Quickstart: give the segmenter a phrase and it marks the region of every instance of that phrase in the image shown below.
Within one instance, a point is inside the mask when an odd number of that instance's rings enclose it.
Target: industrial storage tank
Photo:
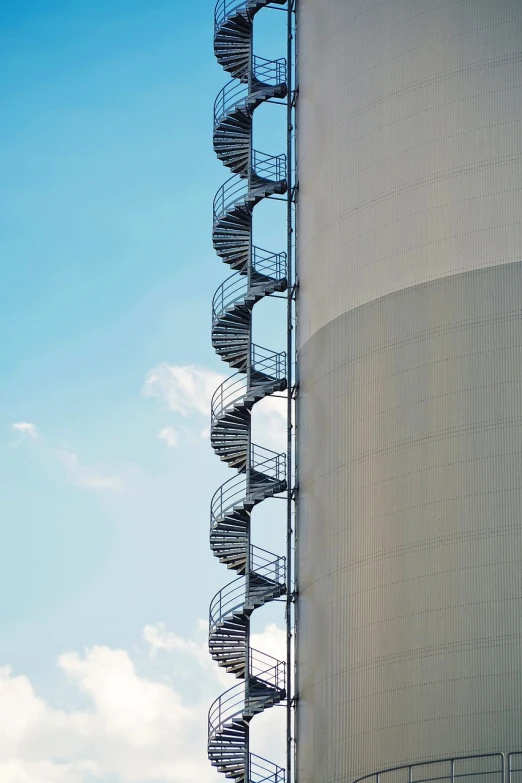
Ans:
[[[351,783],[367,775],[385,783],[454,778],[480,771],[471,781],[501,783],[522,764],[514,754],[522,744],[522,0],[298,0],[298,368],[298,513],[297,764],[299,783]],[[458,760],[483,753],[489,758]]]

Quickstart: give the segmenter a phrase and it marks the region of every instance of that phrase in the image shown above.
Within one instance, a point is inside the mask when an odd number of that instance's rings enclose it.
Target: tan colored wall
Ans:
[[[396,290],[450,274],[519,260],[522,246],[522,1],[510,0],[299,0],[299,120],[298,124],[300,196],[299,202],[300,316],[300,339],[303,344],[316,330],[349,309]]]
[[[299,0],[299,343],[300,347],[298,556],[299,584],[298,690],[298,783],[349,783],[362,775],[399,764],[478,752],[519,750],[522,745],[522,208],[522,0]]]
[[[471,753],[521,749],[522,737],[522,267],[519,263],[442,279],[398,292],[346,313],[317,332],[302,349],[299,407],[299,684],[299,783],[351,781],[362,775],[399,764]]]

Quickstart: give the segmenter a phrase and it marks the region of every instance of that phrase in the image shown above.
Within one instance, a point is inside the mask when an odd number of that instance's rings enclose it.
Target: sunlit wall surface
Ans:
[[[347,782],[398,765],[477,753],[510,752],[522,747],[522,0],[299,0],[298,210],[299,330],[300,386],[299,400],[298,665],[298,783]]]

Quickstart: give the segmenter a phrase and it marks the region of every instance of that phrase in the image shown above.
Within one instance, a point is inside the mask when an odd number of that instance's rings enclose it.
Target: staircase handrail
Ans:
[[[247,376],[242,372],[238,372],[223,381],[213,394],[211,401],[211,427],[221,420],[226,412],[231,409],[248,395],[249,389]],[[283,380],[286,376],[286,353],[272,352],[257,345],[252,347],[252,353],[253,359],[252,370],[266,376],[266,381],[252,381],[251,390],[264,387],[273,382]]]
[[[263,681],[267,689],[267,694],[265,698],[257,697],[245,700],[245,686],[242,682],[234,686],[217,697],[210,707],[208,715],[208,735],[210,740],[220,728],[229,723],[233,718],[242,716],[250,707],[271,701],[276,693],[282,692],[285,688],[274,687],[270,683]],[[278,661],[279,666],[285,662]],[[253,675],[258,679],[262,679],[256,675]]]
[[[283,380],[286,376],[286,352],[275,352],[253,343],[251,350],[251,362],[252,370],[263,374],[274,380]],[[257,385],[253,379],[252,386]]]
[[[275,584],[286,584],[286,556],[278,556],[273,553],[251,544],[250,551],[250,566],[252,571],[261,576],[271,579]]]
[[[261,274],[276,280],[286,280],[287,272],[287,253],[283,252],[275,253],[253,245],[252,250],[252,268],[255,273]]]
[[[245,577],[241,576],[231,582],[216,593],[210,604],[209,613],[209,625],[210,629],[214,629],[218,624],[235,612],[243,609],[246,601],[256,596],[260,596],[264,593],[258,589],[254,591],[249,595],[246,594],[246,582]],[[268,576],[260,575],[272,584],[266,586],[266,594],[269,595],[276,588],[282,584],[279,580],[272,579]],[[279,573],[282,569],[279,559],[274,554],[275,559],[272,564],[274,576]]]
[[[249,85],[232,78],[217,95],[214,104],[214,129],[228,113],[230,109],[242,103],[246,103],[249,97],[253,98],[266,87],[278,87],[286,84],[287,74],[286,59],[282,58],[271,60],[257,56],[253,58],[254,65],[252,74],[256,84],[249,94]]]
[[[250,775],[249,777],[250,783],[285,783],[286,771],[281,767],[257,755],[250,754]]]
[[[272,155],[254,149],[252,152],[252,167],[253,175],[272,182],[282,182],[286,180],[287,172],[286,163],[287,161],[286,154]]]
[[[231,721],[235,716],[242,716],[245,709],[245,684],[241,682],[223,693],[210,705],[208,716],[208,736],[210,740],[218,729],[226,723]]]
[[[220,28],[228,19],[232,14],[242,6],[246,8],[248,5],[249,0],[217,0],[214,13],[215,25],[216,30]]]
[[[216,527],[217,519],[222,519],[226,516],[227,512],[232,512],[234,508],[239,508],[243,506],[245,501],[247,483],[245,474],[240,474],[239,476],[235,476],[222,484],[214,494],[211,500],[210,527],[211,531]]]
[[[246,375],[242,372],[238,372],[228,378],[217,388],[212,397],[211,402],[211,428],[219,421],[221,420],[226,411],[232,409],[236,403],[240,401],[245,397],[248,388]]]
[[[283,481],[286,477],[286,453],[279,453],[253,443],[251,445],[251,468],[257,472],[265,475],[275,481]]]
[[[251,676],[261,681],[268,686],[280,691],[285,690],[286,684],[286,662],[269,655],[253,648],[249,649],[249,672]]]
[[[234,174],[219,188],[214,198],[213,207],[213,217],[214,225],[235,205],[245,200],[250,191],[248,180],[238,174]],[[253,177],[256,177],[264,183],[269,182],[274,184],[286,182],[286,154],[273,156],[253,149],[252,154],[252,165]],[[263,186],[254,182],[253,189],[258,189]]]
[[[247,275],[242,271],[231,275],[219,286],[214,295],[212,303],[212,319],[214,323],[223,315],[226,309],[245,298],[249,292]],[[252,265],[253,271],[267,278],[266,283],[271,282],[276,283],[286,281],[286,253],[270,253],[254,246],[252,252]],[[263,289],[263,284],[253,282],[249,288],[252,293]]]
[[[210,630],[214,629],[224,618],[231,616],[237,610],[243,610],[245,602],[245,578],[241,576],[231,582],[215,594],[210,604],[209,611],[209,626]]]

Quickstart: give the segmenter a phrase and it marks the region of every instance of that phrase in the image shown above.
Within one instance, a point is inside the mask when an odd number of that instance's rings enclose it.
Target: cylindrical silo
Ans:
[[[299,399],[298,404],[298,665],[297,756],[299,783],[344,783],[397,766],[484,753],[509,753],[522,747],[522,0],[298,0],[298,274]]]

